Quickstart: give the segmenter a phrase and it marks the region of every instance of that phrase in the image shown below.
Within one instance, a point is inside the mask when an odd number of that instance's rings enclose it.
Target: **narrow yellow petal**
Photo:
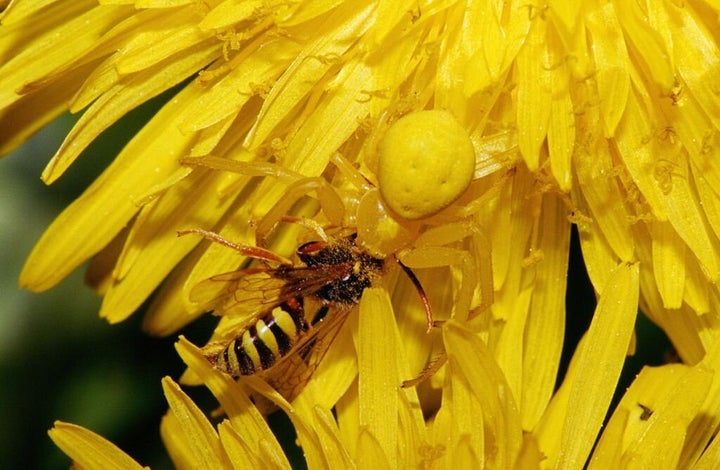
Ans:
[[[195,87],[187,87],[172,100],[137,134],[99,178],[51,224],[35,247],[28,259],[21,275],[20,284],[34,290],[44,290],[54,285],[88,258],[107,245],[138,211],[137,198],[146,195],[148,190],[163,181],[179,167],[178,161],[181,156],[187,153],[193,139],[193,135],[183,135],[173,123],[196,94]],[[153,172],[144,171],[148,161],[153,161]]]
[[[710,295],[711,287],[707,281],[707,277],[703,274],[702,270],[694,256],[689,250],[685,250],[685,285],[683,299],[692,310],[699,314],[705,314],[709,312],[710,308]]]
[[[286,38],[276,38],[276,39],[253,43],[242,51],[243,59],[229,72],[210,86],[204,88],[202,92],[193,103],[192,107],[185,117],[185,122],[181,124],[181,128],[187,132],[205,128],[223,119],[236,115],[246,102],[258,93],[258,87],[276,80],[286,66],[286,62],[297,54],[299,47],[297,43]],[[248,121],[256,125],[257,117],[248,112]],[[291,111],[287,108],[284,112]],[[273,90],[278,88],[274,85]],[[267,98],[264,103],[268,103]]]
[[[86,77],[95,66],[94,61],[62,75],[56,80],[39,90],[26,94],[9,106],[0,111],[0,153],[4,155],[23,143],[44,126],[67,110],[68,104],[72,97],[78,84]]]
[[[481,109],[489,113],[489,106],[485,110],[486,103],[476,105],[474,98],[488,99],[484,92],[498,84],[500,76],[507,72],[508,64],[512,63],[529,28],[528,15],[517,15],[518,10],[512,6],[506,9],[507,16],[497,12],[498,6],[489,2],[476,2],[463,10],[463,21],[458,30],[460,43],[450,43],[439,56],[441,60],[451,60],[456,62],[457,75],[448,74],[448,83],[454,77],[462,82],[462,87],[458,87],[456,83],[451,86],[463,91],[465,102],[455,102],[455,109],[459,116],[467,116],[467,109]],[[458,106],[465,107],[465,113],[459,113]],[[482,44],[493,44],[495,47],[483,47]]]
[[[616,130],[615,139],[622,162],[645,199],[656,219],[660,221],[668,220],[666,198],[655,175],[656,156],[653,152],[653,146],[648,144],[654,131],[648,118],[649,113],[647,109],[642,108],[640,100],[635,93],[631,93],[628,97],[626,108]]]
[[[65,452],[79,466],[86,469],[131,470],[144,468],[113,444],[102,437],[82,427],[68,423],[56,421],[53,428],[48,432],[53,442]]]
[[[665,308],[679,308],[683,300],[685,283],[685,269],[686,259],[685,244],[676,233],[674,228],[667,222],[657,222],[650,225],[652,237],[652,255],[654,275]]]
[[[524,429],[534,429],[551,398],[555,386],[564,336],[565,324],[565,293],[570,237],[570,224],[566,216],[566,209],[560,198],[551,194],[545,194],[543,198],[542,211],[539,219],[540,239],[536,249],[543,254],[542,260],[535,265],[535,284],[524,334],[523,348],[523,363],[521,411]],[[551,289],[542,287],[551,285],[556,286]]]
[[[45,169],[42,176],[43,180],[49,184],[56,180],[94,139],[103,131],[125,114],[139,105],[173,86],[204,67],[216,57],[220,46],[213,40],[185,51],[159,71],[152,69],[136,73],[114,86],[94,102],[75,125],[56,154]]]
[[[314,430],[323,449],[327,464],[328,469],[352,468],[353,462],[348,451],[341,441],[337,424],[330,409],[319,406],[315,406],[313,409],[315,420]]]
[[[455,386],[452,382],[457,374],[457,385],[461,385],[471,394],[462,398],[475,405],[482,413],[483,428],[478,427],[479,417],[463,411],[462,407],[456,408],[452,414],[454,420],[449,424],[458,438],[463,434],[468,435],[475,442],[480,438],[488,446],[492,446],[492,452],[486,449],[484,457],[484,465],[499,468],[510,468],[517,457],[522,445],[522,432],[519,413],[514,398],[501,370],[485,345],[478,337],[451,319],[443,325],[443,337],[452,369],[451,384],[454,392]],[[482,432],[489,435],[477,435]]]
[[[582,403],[584,406],[573,406],[568,408],[561,439],[561,448],[557,465],[562,468],[582,468],[592,447],[596,435],[600,429],[622,368],[634,326],[639,294],[638,265],[621,264],[615,269],[602,293],[582,349],[577,352],[579,355],[577,367],[579,371],[583,371],[576,376],[570,392],[569,403]]]
[[[712,381],[712,375],[710,371],[703,368],[694,367],[681,378],[676,389],[665,396],[658,403],[648,420],[648,427],[627,450],[627,454],[636,468],[684,468],[679,463],[682,452],[688,444],[686,437],[690,424],[697,417],[697,413],[704,400]],[[657,382],[664,380],[658,377],[649,387],[657,387]]]
[[[648,67],[648,76],[664,90],[670,90],[673,85],[674,79],[673,65],[668,59],[676,56],[668,51],[661,35],[648,20],[647,13],[641,10],[640,4],[631,2],[615,2],[614,5],[617,10],[617,17],[625,34],[639,56],[635,61]]]
[[[119,74],[124,75],[141,71],[157,65],[171,57],[175,60],[186,50],[192,50],[208,39],[208,35],[199,29],[196,22],[197,16],[197,11],[191,7],[174,10],[172,15],[163,15],[161,21],[149,22],[143,32],[134,36],[132,41],[125,45],[117,57],[115,65]],[[152,48],[148,49],[147,44],[153,44]],[[216,38],[212,38],[212,42],[216,42]]]
[[[310,403],[301,395],[297,397],[296,402],[299,405],[297,410],[285,400],[277,391],[273,389],[266,383],[257,377],[253,376],[246,376],[243,381],[256,392],[263,396],[279,407],[290,419],[297,434],[298,443],[302,447],[308,468],[328,468],[327,459],[319,438],[315,430],[315,417],[313,411],[314,404]]]
[[[691,161],[691,171],[694,183],[698,193],[703,210],[705,216],[716,237],[720,237],[720,196],[713,188],[709,174],[715,173],[713,169],[707,167],[699,169],[695,161]],[[714,160],[714,155],[709,158],[709,160]]]
[[[564,68],[557,68],[553,74],[553,97],[550,104],[550,113],[547,134],[548,149],[552,173],[561,190],[568,191],[572,183],[571,160],[575,144],[575,114],[572,101],[566,83],[559,85],[566,81]]]
[[[398,347],[394,327],[393,308],[386,291],[381,288],[369,288],[364,291],[360,305],[358,335],[356,347],[358,356],[359,386],[360,425],[379,442],[392,468],[397,468],[398,418],[398,388],[402,380],[394,358]]]
[[[203,413],[197,406],[180,388],[171,378],[167,377],[162,379],[163,390],[171,411],[178,422],[184,443],[196,458],[199,468],[214,469],[230,466],[226,455],[221,446],[217,433]]]
[[[332,58],[343,55],[353,43],[368,27],[367,19],[372,10],[372,6],[358,2],[346,2],[338,8],[337,19],[322,26],[327,29],[318,31],[315,39],[298,52],[295,47],[291,49],[291,53],[297,56],[273,86],[271,92],[264,102],[255,126],[248,136],[246,142],[251,148],[265,141],[270,133],[281,123],[286,121],[289,114],[295,112],[301,101],[318,86],[318,82],[328,80],[324,77],[333,64]]]
[[[19,98],[18,92],[29,92],[24,87],[60,70],[69,70],[73,64],[78,65],[75,61],[93,48],[103,33],[133,12],[128,7],[102,8],[89,8],[95,2],[84,0],[74,2],[77,5],[66,13],[61,12],[66,5],[60,4],[36,15],[33,19],[42,32],[30,41],[26,38],[24,48],[0,66],[0,109],[4,108]],[[63,21],[65,15],[70,15]],[[60,42],[57,38],[64,38]]]
[[[358,459],[357,446],[360,432],[362,431],[359,422],[358,390],[356,382],[338,401],[335,406],[335,412],[341,438],[353,459]]]
[[[364,427],[360,427],[358,436],[356,464],[359,469],[365,468],[380,469],[391,469],[396,468],[391,463],[384,451],[383,447],[378,441],[375,436]]]
[[[515,99],[517,111],[518,145],[525,161],[530,170],[537,170],[539,166],[540,149],[546,137],[549,117],[551,108],[552,92],[551,72],[548,70],[556,64],[550,64],[547,49],[547,24],[543,19],[538,18],[533,22],[523,48],[519,52],[517,59],[517,95]]]
[[[697,101],[713,124],[716,129],[720,127],[720,101],[713,86],[714,78],[720,74],[720,51],[716,40],[711,31],[705,27],[700,12],[689,8],[681,8],[672,4],[665,5],[668,10],[667,14],[672,18],[672,30],[674,34],[664,34],[663,37],[672,37],[676,50],[683,52],[675,54],[677,69],[687,86],[686,90]]]
[[[104,297],[100,315],[112,323],[122,321],[133,313],[189,251],[200,241],[197,237],[191,236],[177,237],[177,231],[193,227],[199,219],[198,214],[211,214],[216,217],[220,217],[224,211],[232,202],[230,198],[219,202],[211,198],[188,198],[187,194],[192,191],[211,191],[223,176],[222,172],[208,171],[198,171],[191,174],[164,193],[159,199],[143,208],[132,226],[122,253],[117,263],[113,274],[115,282]]]
[[[194,455],[193,448],[186,443],[186,438],[178,417],[173,412],[169,411],[162,417],[160,424],[160,434],[168,454],[176,468],[200,468],[199,456]]]
[[[198,348],[193,345],[181,336],[176,345],[177,351],[190,370],[196,374],[202,382],[213,394],[217,398],[233,429],[241,433],[243,445],[247,447],[257,456],[262,452],[259,446],[261,442],[272,451],[273,455],[284,456],[282,449],[278,443],[263,417],[249,398],[231,377],[213,368]],[[289,467],[289,463],[285,459],[281,465]]]
[[[668,215],[669,220],[677,232],[680,238],[685,241],[709,278],[714,282],[720,278],[720,258],[718,254],[718,242],[710,238],[711,229],[707,226],[703,213],[695,194],[688,181],[689,173],[687,164],[683,162],[674,166],[672,177],[672,191],[667,199]]]
[[[613,3],[607,2],[587,15],[587,28],[592,38],[592,52],[595,66],[597,70],[595,75],[598,87],[599,105],[604,133],[604,137],[612,137],[624,110],[630,88],[629,59],[626,45]]]
[[[151,304],[143,319],[142,329],[151,335],[164,337],[172,334],[196,319],[207,311],[203,306],[195,306],[190,304],[184,291],[186,285],[193,285],[188,283],[190,273],[194,267],[194,262],[199,255],[193,252],[164,280],[158,292],[153,296]],[[179,315],[178,312],[184,312],[184,315]]]
[[[697,415],[709,390],[712,380],[712,373],[703,366],[690,367],[678,364],[673,364],[655,368],[644,368],[627,391],[618,406],[595,450],[590,468],[606,468],[613,461],[621,460],[623,465],[638,468],[678,468],[681,450],[689,447],[686,437],[688,428]],[[610,442],[604,434],[613,429],[614,436]],[[689,467],[681,464],[679,468]]]
[[[592,458],[588,465],[588,470],[593,469],[621,468],[621,464],[623,455],[623,446],[626,429],[631,419],[636,419],[640,416],[636,413],[631,418],[630,414],[630,410],[624,407],[617,407],[613,413],[610,421],[603,430],[602,435],[593,453]]]
[[[717,136],[708,129],[713,129],[713,124],[697,100],[693,98],[689,90],[680,94],[682,106],[672,106],[672,102],[665,106],[665,112],[671,113],[673,120],[672,127],[668,127],[666,140],[672,141],[676,136],[687,150],[687,154],[682,155],[690,162],[694,181],[703,180],[708,189],[714,192],[714,198],[718,198],[718,189],[720,185],[720,148],[717,144]],[[700,191],[701,201],[709,199],[707,193],[704,198],[702,191]],[[720,230],[720,226],[714,225],[716,233]],[[711,218],[711,222],[718,220]]]
[[[510,251],[512,240],[507,234],[511,233],[512,227],[511,219],[512,215],[512,209],[510,203],[514,188],[528,179],[529,175],[521,167],[517,170],[519,174],[502,182],[497,199],[497,205],[493,208],[492,215],[492,219],[493,223],[488,225],[489,236],[492,248],[491,252],[492,256],[492,274],[494,290],[497,291],[501,290],[509,273],[511,262]]]
[[[263,5],[263,0],[225,0],[220,2],[209,11],[203,18],[198,25],[200,29],[207,30],[221,30],[234,24],[250,19],[256,11],[260,10]]]
[[[260,468],[262,461],[259,455],[252,451],[245,439],[233,427],[226,419],[218,425],[218,432],[220,440],[229,460],[232,464],[234,468],[240,470],[248,468]],[[284,465],[282,461],[263,461],[266,466],[272,465],[275,468],[281,468],[290,469],[291,467]]]
[[[52,9],[54,3],[57,9],[55,13],[58,14],[62,9],[69,10],[74,6],[81,6],[83,10],[88,7],[81,2],[73,2],[69,4],[62,5],[62,8],[57,8],[57,4],[62,3],[55,0],[35,0],[33,1],[11,1],[10,5],[6,5],[8,1],[1,2],[0,4],[6,8],[0,14],[2,20],[3,26],[10,25],[24,19],[34,13],[41,11],[47,12],[47,10]],[[65,23],[58,18],[57,24]],[[71,14],[66,18],[71,18],[77,14]]]
[[[426,427],[421,406],[416,391],[413,389],[400,394],[399,405],[398,409],[399,413],[398,458],[399,463],[408,462],[419,462],[419,451],[427,445]]]
[[[450,385],[444,389],[443,406],[451,409],[452,423],[447,450],[448,454],[448,469],[455,465],[459,466],[455,468],[470,468],[493,467],[503,468],[503,456],[492,455],[499,444],[497,432],[503,431],[497,428],[489,429],[498,422],[486,422],[487,416],[484,416],[482,404],[479,400],[479,392],[471,390],[471,386],[461,372],[455,374],[454,358],[450,355],[451,362]],[[488,384],[481,385],[476,383],[472,387],[493,387]],[[469,449],[473,449],[472,453],[465,453]]]
[[[577,195],[574,199],[583,211],[586,205],[589,211],[585,216],[592,217],[593,231],[599,231],[603,234],[591,235],[595,237],[602,235],[620,261],[631,262],[634,258],[633,238],[630,229],[629,211],[624,200],[617,196],[623,193],[618,182],[613,176],[614,166],[610,152],[609,145],[606,140],[596,139],[588,143],[588,147],[580,146],[576,151],[576,157],[573,161],[577,179],[577,188],[573,188]],[[585,113],[593,115],[580,117],[582,129],[589,131],[590,120],[599,117],[589,109]],[[591,276],[593,282],[597,280]],[[585,204],[579,204],[584,200]]]
[[[713,439],[705,450],[700,458],[692,468],[695,470],[715,470],[719,461],[720,463],[720,439]]]
[[[348,319],[328,349],[325,357],[332,359],[321,361],[310,382],[301,393],[301,395],[308,395],[308,400],[324,409],[332,409],[340,398],[344,395],[357,377],[358,370],[351,329],[353,319]]]
[[[693,368],[700,368],[703,372],[712,372],[712,382],[709,388],[705,393],[705,398],[700,408],[696,411],[696,415],[706,419],[696,419],[687,426],[685,444],[681,458],[680,467],[691,467],[698,459],[704,460],[707,446],[715,446],[718,427],[720,423],[720,415],[717,410],[720,409],[720,375],[717,371],[717,365],[720,358],[720,348],[716,342],[708,348],[708,352],[700,363]],[[693,389],[693,397],[695,392]]]

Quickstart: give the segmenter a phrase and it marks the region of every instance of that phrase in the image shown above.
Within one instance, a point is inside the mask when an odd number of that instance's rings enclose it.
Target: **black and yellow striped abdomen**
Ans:
[[[305,319],[305,314],[301,298],[291,298],[260,317],[256,322],[234,339],[218,354],[215,365],[218,369],[236,377],[243,375],[251,375],[270,368],[281,358],[289,353],[293,347],[307,331],[309,327]]]

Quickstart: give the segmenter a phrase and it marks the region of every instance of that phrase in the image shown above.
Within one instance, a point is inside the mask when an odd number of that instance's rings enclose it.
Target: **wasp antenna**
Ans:
[[[395,259],[409,278],[415,287],[423,304],[425,310],[427,322],[427,334],[437,325],[433,318],[432,310],[426,294],[420,282],[412,270],[404,264],[395,255]]]
[[[234,250],[244,255],[257,259],[269,261],[287,265],[293,264],[290,260],[278,254],[266,249],[255,246],[245,245],[239,244],[226,239],[217,233],[200,229],[185,229],[177,232],[178,236],[182,236],[190,234],[200,235],[204,238]]]

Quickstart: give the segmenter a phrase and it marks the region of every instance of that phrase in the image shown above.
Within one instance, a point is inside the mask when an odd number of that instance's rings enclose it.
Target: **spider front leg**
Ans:
[[[287,221],[292,222],[298,222],[317,233],[321,239],[327,240],[327,236],[319,223],[313,220],[290,217],[286,215],[299,200],[314,192],[322,210],[332,226],[343,226],[345,214],[345,207],[341,198],[328,182],[323,177],[309,177],[297,180],[289,185],[284,195],[256,224],[256,238],[258,245],[262,245],[269,234],[279,222]]]
[[[332,225],[342,226],[345,215],[345,208],[342,200],[333,187],[323,177],[306,177],[275,164],[267,162],[245,162],[210,156],[185,158],[180,161],[183,165],[208,168],[250,176],[262,176],[276,178],[279,182],[288,184],[285,194],[256,224],[256,242],[257,246],[263,246],[269,234],[279,222],[298,222],[318,234],[321,239],[327,240],[324,230],[317,222],[306,219],[300,219],[286,215],[298,201],[309,194],[314,192],[322,210]],[[333,157],[334,164],[342,166],[341,171],[345,170],[345,166],[350,165],[341,156],[337,155]]]

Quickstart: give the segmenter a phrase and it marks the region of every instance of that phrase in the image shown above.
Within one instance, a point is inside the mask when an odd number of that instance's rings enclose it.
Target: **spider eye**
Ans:
[[[399,119],[390,126],[380,142],[378,150],[378,179],[380,192],[390,208],[403,217],[409,219],[419,219],[435,214],[455,201],[467,188],[473,178],[475,166],[475,151],[467,131],[450,112],[443,110],[426,110],[409,114]]]

